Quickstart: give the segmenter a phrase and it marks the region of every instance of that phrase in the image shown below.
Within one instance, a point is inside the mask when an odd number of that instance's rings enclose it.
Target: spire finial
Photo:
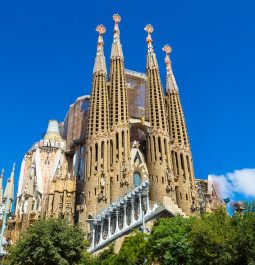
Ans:
[[[170,57],[170,52],[171,54],[172,50],[171,46],[167,44],[168,45],[163,45],[165,46],[161,49],[166,53],[165,59],[166,69],[167,74],[166,83],[166,91],[168,92],[173,91],[178,92],[178,88],[172,69]]]
[[[143,29],[148,33],[148,37],[147,35],[146,41],[148,46],[148,50],[151,51],[152,51],[153,47],[152,45],[153,39],[152,41],[151,34],[153,33],[154,29],[152,25],[150,24],[149,24]]]
[[[101,24],[96,27],[96,31],[99,33],[97,47],[97,53],[96,57],[95,62],[93,73],[99,72],[103,73],[102,72],[106,74],[106,68],[104,55],[103,48],[104,47],[103,34],[105,34],[106,30],[105,26]]]
[[[103,50],[103,46],[104,44],[103,39],[102,35],[103,36],[104,33],[105,35],[106,30],[105,26],[101,24],[97,26],[96,29],[96,30],[99,34],[98,39],[97,50],[99,51]]]
[[[121,20],[121,16],[119,14],[115,14],[112,16],[114,23],[115,21],[114,28],[114,35],[112,47],[111,54],[111,59],[116,58],[123,58],[122,45],[121,47],[120,36],[119,23]]]
[[[119,39],[120,31],[118,25],[121,20],[121,16],[118,14],[114,14],[112,17],[115,23],[114,28],[114,39],[115,41],[118,37]]]
[[[171,63],[170,56],[169,56],[172,50],[171,46],[167,44],[168,45],[163,45],[165,46],[161,49],[166,53],[165,60],[164,59],[166,66],[167,74],[169,74],[171,70]]]

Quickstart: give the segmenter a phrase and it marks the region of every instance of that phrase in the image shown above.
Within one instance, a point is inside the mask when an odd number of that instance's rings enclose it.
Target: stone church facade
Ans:
[[[95,248],[97,232],[99,237],[99,242],[103,243],[105,219],[107,219],[108,239],[115,239],[121,231],[120,222],[124,217],[124,227],[128,228],[128,206],[130,201],[131,213],[136,211],[136,200],[141,219],[143,214],[151,220],[159,217],[158,213],[165,211],[171,212],[171,216],[178,214],[185,216],[194,215],[203,210],[213,211],[213,207],[209,206],[213,200],[219,200],[212,184],[206,191],[204,187],[207,182],[195,179],[192,156],[189,139],[178,87],[174,75],[170,58],[171,48],[168,44],[164,46],[166,71],[166,88],[162,85],[157,58],[154,50],[152,37],[153,29],[152,25],[148,25],[144,28],[147,33],[146,41],[147,45],[146,68],[145,74],[125,69],[124,57],[121,44],[119,24],[121,20],[120,15],[113,15],[114,25],[109,74],[107,74],[103,36],[107,29],[102,25],[97,26],[98,37],[96,55],[93,72],[91,90],[91,95],[79,97],[70,107],[63,123],[53,120],[49,121],[47,132],[41,140],[33,145],[31,149],[25,154],[21,167],[15,209],[15,216],[12,222],[11,234],[14,240],[18,238],[20,233],[38,218],[47,217],[67,218],[71,223],[79,223],[89,235]],[[159,208],[152,215],[152,210],[148,210],[149,204]],[[134,227],[137,219],[131,217],[131,222]],[[203,184],[203,189],[199,189],[199,182]],[[98,226],[99,218],[101,223],[100,230]],[[115,229],[111,227],[115,221]]]

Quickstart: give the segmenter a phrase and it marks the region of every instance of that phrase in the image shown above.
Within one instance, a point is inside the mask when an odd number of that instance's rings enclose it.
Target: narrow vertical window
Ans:
[[[161,141],[160,137],[158,137],[158,144],[160,156],[160,159],[162,162],[163,158],[162,156],[163,156],[162,152]]]
[[[95,159],[97,163],[98,160],[98,143],[96,143],[95,146]]]

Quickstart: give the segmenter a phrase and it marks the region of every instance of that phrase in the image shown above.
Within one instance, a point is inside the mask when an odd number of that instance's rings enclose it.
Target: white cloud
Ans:
[[[215,183],[217,183],[219,187],[221,196],[223,198],[228,198],[226,197],[232,198],[236,195],[234,194],[240,194],[246,197],[250,197],[255,198],[255,168],[253,169],[246,169],[236,170],[233,172],[227,173],[224,175],[210,175]]]

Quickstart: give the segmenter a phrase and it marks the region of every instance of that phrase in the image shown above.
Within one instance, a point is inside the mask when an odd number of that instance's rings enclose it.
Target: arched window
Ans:
[[[133,175],[133,183],[135,187],[139,186],[142,182],[142,180],[140,174],[137,172],[136,171]]]

